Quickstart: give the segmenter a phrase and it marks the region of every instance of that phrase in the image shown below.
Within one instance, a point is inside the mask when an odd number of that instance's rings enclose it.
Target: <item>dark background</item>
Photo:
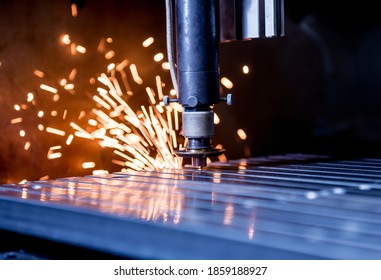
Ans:
[[[221,104],[214,107],[221,120],[212,143],[222,145],[227,149],[226,156],[230,159],[244,157],[296,152],[328,154],[343,157],[355,157],[359,156],[380,157],[381,129],[381,18],[370,1],[363,5],[333,5],[331,1],[307,1],[285,0],[286,12],[286,37],[256,40],[220,43],[220,73],[233,82],[233,106]],[[75,120],[81,110],[89,112],[95,105],[88,97],[95,89],[88,83],[88,79],[105,70],[107,64],[128,58],[131,63],[136,63],[145,85],[135,87],[134,92],[144,92],[145,86],[154,86],[154,76],[159,72],[169,86],[169,75],[151,58],[158,52],[165,52],[165,9],[164,0],[143,0],[77,1],[78,17],[71,17],[70,1],[26,0],[15,1],[0,0],[0,178],[0,182],[14,182],[24,179],[33,180],[48,175],[52,178],[77,175],[82,177],[91,171],[80,168],[83,161],[95,161],[98,169],[121,170],[110,162],[113,156],[109,151],[100,149],[95,142],[78,140],[68,147],[64,145],[65,138],[48,136],[36,128],[41,121],[46,126],[69,129],[68,123],[53,117],[37,118],[37,110],[57,110],[61,116],[64,109],[69,109],[68,120]],[[38,89],[41,83],[57,86],[60,78],[67,77],[73,68],[79,69],[75,81],[76,95],[62,95],[60,102],[53,102],[49,94]],[[69,33],[73,41],[86,47],[86,54],[73,56],[67,47],[60,43],[60,35]],[[113,37],[113,42],[107,46],[118,54],[108,62],[96,49],[101,38]],[[63,145],[63,158],[48,161],[46,157],[49,146]],[[145,50],[140,44],[149,36],[155,37],[155,44]],[[25,101],[28,92],[35,93],[37,103],[33,107]],[[244,129],[248,136],[247,141],[240,140],[236,133],[238,128]],[[23,103],[29,105],[27,109],[17,112],[12,106]],[[32,73],[36,68],[46,74],[41,80]],[[25,120],[20,124],[11,124],[10,120],[21,116]],[[248,65],[251,71],[248,75],[242,74],[242,65]],[[139,95],[130,101],[140,105],[143,97]],[[25,152],[24,146],[27,140],[33,145]],[[22,139],[19,135],[20,128],[28,133]],[[228,93],[227,89],[222,89],[222,95]]]

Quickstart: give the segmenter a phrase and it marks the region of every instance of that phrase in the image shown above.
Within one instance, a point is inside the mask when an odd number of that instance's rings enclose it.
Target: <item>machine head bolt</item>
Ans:
[[[230,105],[228,106],[232,105],[232,95],[230,92],[228,95],[227,93],[226,101],[227,105]]]
[[[187,105],[191,107],[193,107],[197,106],[198,102],[198,101],[197,97],[193,96],[192,96],[188,98],[187,101]]]

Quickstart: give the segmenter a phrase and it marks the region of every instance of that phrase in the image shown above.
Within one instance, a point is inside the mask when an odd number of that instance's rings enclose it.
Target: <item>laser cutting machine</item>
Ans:
[[[287,77],[281,87],[282,93],[306,87],[307,69],[314,68],[314,57],[308,52],[304,55],[295,42],[285,43],[287,33],[284,2],[280,0],[178,0],[166,2],[168,59],[172,62],[172,78],[178,93],[177,98],[165,97],[165,103],[178,102],[183,106],[183,134],[187,140],[186,148],[175,151],[180,157],[191,158],[190,164],[181,169],[131,171],[4,184],[0,186],[0,226],[1,232],[0,259],[118,259],[371,259],[381,259],[381,202],[381,159],[377,158],[377,150],[369,149],[376,156],[342,157],[315,149],[316,153],[295,152],[295,147],[283,149],[288,136],[307,142],[306,138],[290,135],[303,130],[298,125],[295,130],[283,130],[298,123],[293,114],[301,101],[308,98],[301,94],[288,103],[292,112],[286,110],[281,103],[292,96],[263,94],[262,88],[277,89],[277,81]],[[270,117],[259,121],[275,120],[271,129],[280,128],[281,139],[265,138],[266,145],[273,140],[277,149],[264,149],[262,155],[250,156],[207,164],[206,159],[225,152],[214,147],[214,111],[224,102],[234,105],[225,110],[240,112],[242,104],[249,103],[250,110],[239,115],[251,115],[244,120],[255,127],[258,111],[267,116],[275,107],[280,118]],[[257,51],[267,60],[261,64],[261,57],[256,57],[256,88],[244,95],[234,97],[220,94],[220,73],[232,58],[226,58],[226,51],[231,57],[236,55],[228,49],[242,43],[250,56],[255,56]],[[311,53],[322,55],[323,80],[327,81],[327,92],[331,93],[334,70],[329,48],[313,27],[325,28],[308,18],[299,25],[304,35],[308,41],[307,46],[314,42]],[[324,107],[326,115],[318,119],[319,126],[313,132],[321,137],[344,131],[352,122],[327,122],[327,117],[340,117],[331,114],[336,110]],[[365,33],[357,55],[372,53],[373,47]],[[271,106],[264,108],[256,107],[256,101],[267,100]],[[309,68],[297,69],[308,58]],[[367,130],[374,142],[378,141],[377,134]],[[381,34],[371,30],[371,42]],[[228,113],[227,124],[237,114]],[[283,52],[292,53],[295,47],[298,54],[285,56]],[[356,117],[354,123],[370,123]],[[228,132],[228,136],[234,146],[233,133]],[[332,100],[331,95],[318,98]],[[263,125],[262,135],[269,133]],[[276,156],[268,151],[281,152]],[[287,116],[291,121],[291,125],[285,121]],[[367,113],[371,114],[372,109],[367,107]]]

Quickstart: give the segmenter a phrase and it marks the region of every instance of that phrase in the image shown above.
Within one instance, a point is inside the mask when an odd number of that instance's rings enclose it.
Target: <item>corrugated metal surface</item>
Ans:
[[[305,155],[284,155],[269,157],[245,159],[213,164],[203,170],[192,169],[117,173],[107,175],[65,178],[48,181],[29,182],[25,184],[0,186],[0,228],[98,250],[120,256],[145,259],[359,259],[381,259],[381,159],[334,160],[324,157]]]

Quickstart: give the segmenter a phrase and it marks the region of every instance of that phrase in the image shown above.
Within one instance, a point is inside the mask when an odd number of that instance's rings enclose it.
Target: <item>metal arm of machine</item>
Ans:
[[[221,5],[221,16],[224,21],[227,14],[235,19],[229,18],[229,22],[235,22],[233,27],[236,37],[227,39],[237,39],[259,37],[269,37],[283,34],[282,22],[283,18],[283,0],[175,0],[176,44],[177,75],[178,99],[172,100],[166,98],[166,102],[177,101],[183,106],[182,123],[184,136],[188,140],[185,149],[176,151],[178,156],[191,158],[193,167],[205,167],[207,157],[217,156],[225,151],[216,149],[212,146],[211,139],[214,135],[214,113],[210,107],[224,100],[231,104],[231,96],[220,98],[219,89],[219,77],[218,44],[220,40],[220,26],[227,28],[225,24],[220,25],[220,3]],[[248,15],[254,11],[254,22]],[[251,25],[258,26],[251,29]],[[230,12],[226,7],[231,7]]]

